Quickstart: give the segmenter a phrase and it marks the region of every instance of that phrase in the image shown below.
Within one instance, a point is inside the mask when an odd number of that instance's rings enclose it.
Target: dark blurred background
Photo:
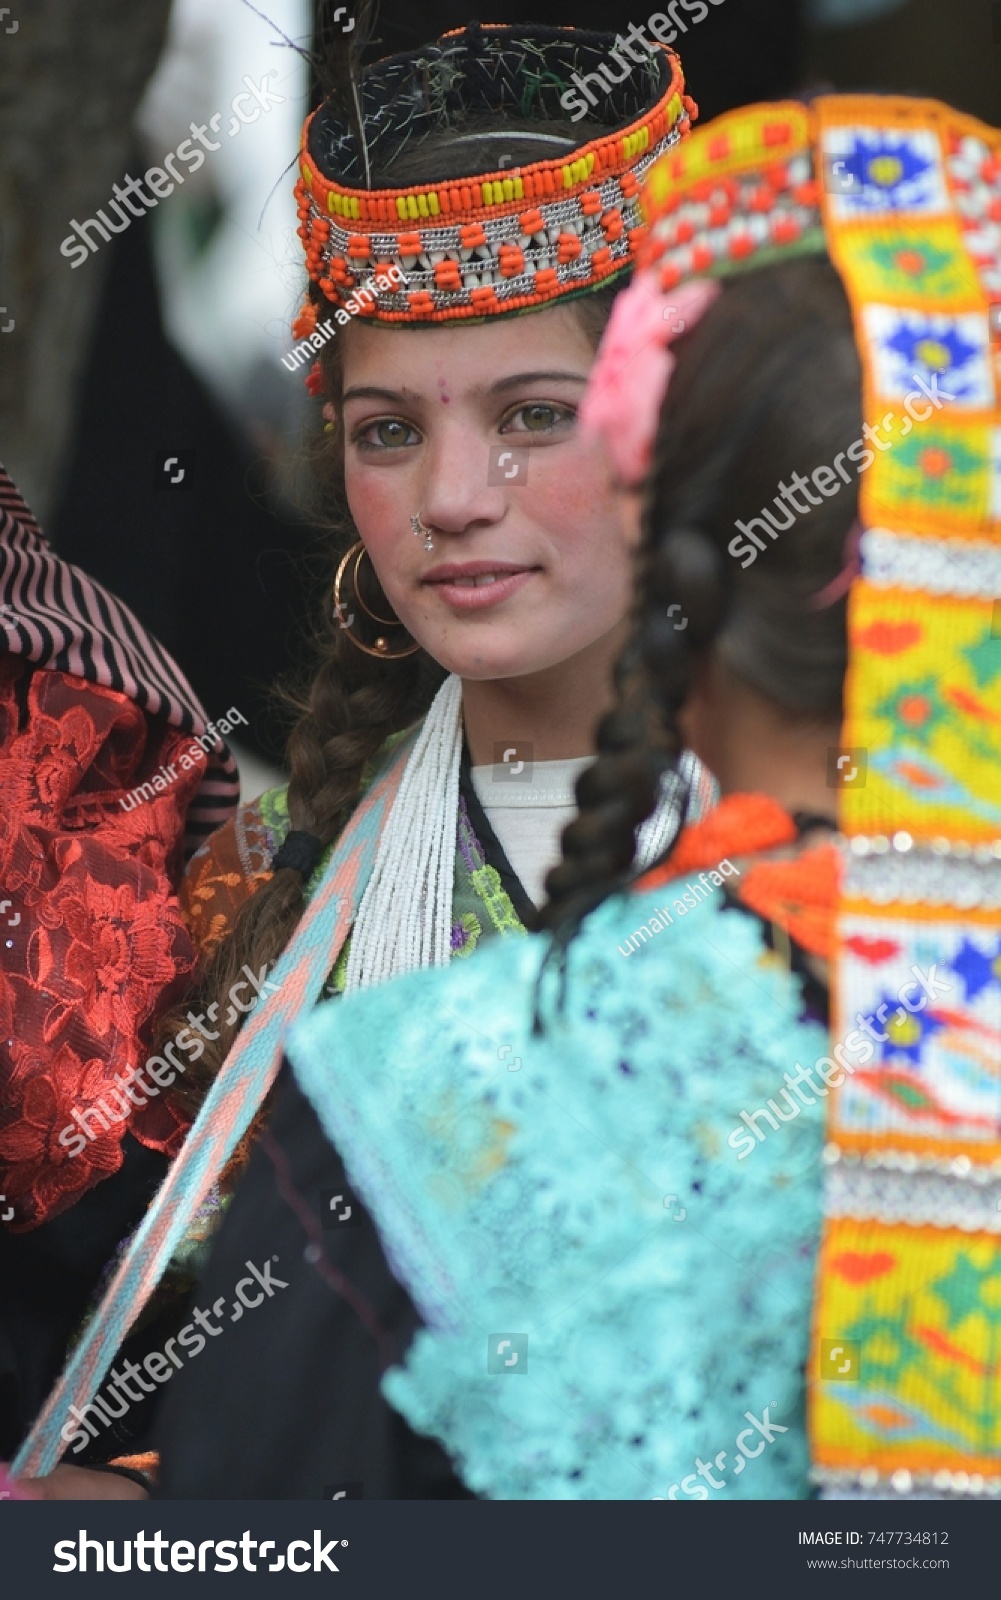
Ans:
[[[281,363],[302,285],[290,192],[297,131],[311,94],[306,68],[262,17],[237,0],[34,0],[13,0],[0,26],[0,328],[12,323],[0,338],[0,452],[55,546],[123,596],[177,657],[214,718],[236,705],[248,719],[241,756],[247,796],[257,792],[280,762],[284,728],[268,697],[273,680],[304,658],[305,617],[315,600],[324,536],[298,513],[292,462],[315,407]],[[988,121],[999,120],[999,6],[979,0],[718,0],[676,43],[703,120],[741,103],[814,89],[894,90],[943,98]],[[139,175],[185,138],[191,118],[202,124],[269,67],[285,103],[245,128],[180,189],[75,269],[58,253],[70,219],[92,217],[127,171]],[[480,21],[562,23],[614,32],[645,21],[657,6],[622,0],[556,5],[495,0]],[[383,1],[376,54],[406,50],[470,19],[468,3]],[[258,9],[297,43],[309,43],[316,0],[262,0]],[[162,464],[173,455],[185,466],[185,479],[171,488]]]

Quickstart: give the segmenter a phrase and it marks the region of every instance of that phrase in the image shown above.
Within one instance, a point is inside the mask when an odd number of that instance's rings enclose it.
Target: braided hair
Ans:
[[[659,773],[676,763],[684,745],[678,721],[702,663],[711,655],[793,721],[838,718],[846,663],[845,600],[819,611],[810,602],[843,568],[846,537],[858,513],[855,483],[797,519],[744,568],[729,551],[738,523],[771,503],[784,478],[834,460],[861,433],[861,372],[848,303],[836,271],[826,258],[803,258],[735,276],[702,320],[674,343],[678,363],[660,417],[646,497],[631,637],[616,676],[616,702],[598,727],[596,762],[577,780],[578,817],[564,830],[561,861],[547,877],[548,899],[538,923],[554,932],[554,951],[564,953],[586,914],[627,883],[634,860],[636,830],[654,808]],[[674,622],[679,605],[686,627]]]

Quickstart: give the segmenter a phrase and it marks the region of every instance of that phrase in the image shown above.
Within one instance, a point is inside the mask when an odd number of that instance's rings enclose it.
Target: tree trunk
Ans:
[[[106,245],[76,267],[59,250],[72,218],[84,222],[109,200],[113,183],[122,180],[133,151],[133,117],[163,45],[171,0],[13,0],[0,18],[0,308],[0,377],[0,455],[37,516],[43,519],[52,506],[71,431],[78,382],[110,246]]]

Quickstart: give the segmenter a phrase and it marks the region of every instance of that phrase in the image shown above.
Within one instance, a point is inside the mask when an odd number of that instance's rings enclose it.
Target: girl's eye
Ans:
[[[575,419],[576,413],[573,407],[541,402],[533,402],[521,406],[509,414],[500,431],[530,432],[534,434],[552,433],[559,428],[571,425]]]
[[[377,450],[395,449],[412,445],[420,441],[417,431],[409,424],[397,418],[384,418],[366,424],[356,433],[354,441],[359,447]]]

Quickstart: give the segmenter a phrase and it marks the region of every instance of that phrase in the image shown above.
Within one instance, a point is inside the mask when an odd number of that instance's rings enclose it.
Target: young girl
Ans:
[[[650,174],[648,267],[617,306],[584,409],[628,480],[652,456],[630,665],[584,778],[545,916],[563,960],[562,985],[548,980],[544,937],[498,947],[450,974],[415,974],[374,995],[320,1008],[291,1041],[293,1063],[425,1324],[383,1388],[409,1426],[442,1443],[467,1489],[488,1497],[659,1498],[846,1496],[980,1496],[1001,1491],[998,1373],[1001,1171],[1001,671],[997,400],[992,308],[1001,297],[1001,135],[935,102],[839,97],[744,109],[703,130]],[[629,841],[648,804],[651,753],[642,712],[652,699],[671,749],[687,740],[719,776],[723,800],[624,894]],[[689,301],[671,383],[657,296],[672,319],[693,273],[712,274],[701,322]],[[166,1483],[185,1492],[167,1453]]]
[[[205,1052],[182,1086],[191,1099],[213,1083],[195,1132],[42,1425],[49,1449],[87,1460],[89,1429],[108,1425],[82,1407],[74,1373],[92,1390],[199,1203],[237,1149],[280,1066],[283,1031],[322,992],[353,991],[414,968],[465,957],[492,937],[523,938],[573,807],[573,780],[591,757],[596,719],[612,697],[611,668],[624,643],[634,533],[600,451],[577,435],[573,421],[609,305],[642,237],[637,190],[650,161],[678,145],[694,110],[672,51],[639,59],[577,124],[559,106],[575,74],[594,73],[616,41],[566,30],[470,27],[418,53],[375,64],[358,86],[361,126],[330,99],[306,123],[298,190],[312,291],[295,333],[320,355],[312,387],[327,397],[329,470],[342,475],[352,528],[339,551],[322,661],[290,743],[291,784],[243,811],[193,862],[186,891],[191,923],[210,968],[176,1038],[181,1050],[197,1029]],[[235,1374],[236,1342],[274,1339],[273,1312],[284,1321],[282,1371],[248,1410],[242,1393],[223,1401],[212,1332],[190,1333],[227,1416],[194,1493],[317,1495],[328,1482],[364,1480],[372,1493],[461,1492],[444,1457],[401,1427],[376,1391],[379,1361],[411,1335],[414,1309],[389,1272],[376,1233],[360,1208],[338,1200],[346,1184],[308,1105],[286,1076],[217,1244],[207,1283],[239,1257],[232,1290],[258,1256],[281,1281],[246,1322],[234,1297],[224,1365]],[[651,775],[640,859],[654,861],[676,829],[686,800],[710,789],[693,760],[678,781],[665,758]],[[318,1403],[334,1346],[358,1405]],[[248,972],[271,997],[236,1038]],[[343,1220],[350,1262],[332,1267],[327,1246]],[[337,927],[316,933],[316,918],[336,904]],[[31,1445],[19,1465],[45,1461]]]

